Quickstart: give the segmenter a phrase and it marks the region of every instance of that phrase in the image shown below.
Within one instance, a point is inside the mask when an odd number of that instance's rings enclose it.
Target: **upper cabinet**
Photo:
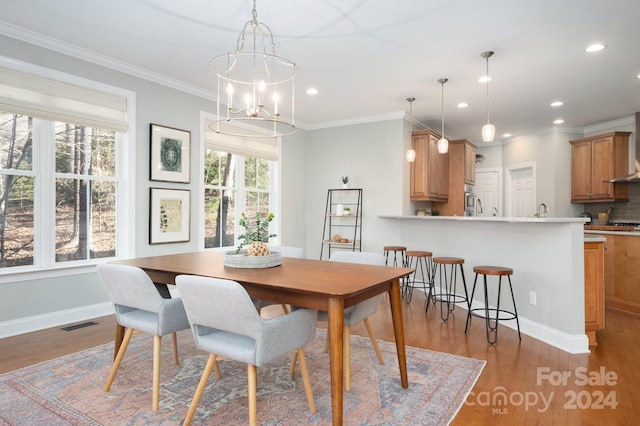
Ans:
[[[416,153],[415,161],[411,163],[410,170],[410,199],[416,201],[447,201],[449,192],[449,161],[448,154],[438,154],[437,143],[441,136],[429,129],[425,130],[417,131],[412,132],[412,146]]]
[[[465,188],[465,184],[473,185],[475,181],[475,162],[476,148],[469,140],[455,140],[449,142],[448,157],[449,155],[449,197],[447,202],[433,202],[432,208],[439,211],[441,216],[464,216],[465,212],[465,199],[464,194]]]
[[[571,141],[571,202],[581,203],[594,202],[628,201],[628,191],[626,183],[612,183],[606,181],[614,178],[628,174],[628,143],[630,132],[614,132]]]

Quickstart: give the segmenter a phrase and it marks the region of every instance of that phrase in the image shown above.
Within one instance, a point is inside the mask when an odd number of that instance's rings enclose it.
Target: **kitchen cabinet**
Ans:
[[[640,314],[640,266],[640,235],[620,235],[610,233],[606,235],[607,240],[605,244],[605,304],[608,309],[634,314]]]
[[[584,242],[584,284],[585,316],[585,331],[588,337],[590,346],[597,345],[596,331],[605,328],[605,313],[604,266],[605,262],[604,257],[604,242]]]
[[[605,182],[610,179],[628,174],[628,143],[630,132],[613,132],[609,133],[571,141],[571,202],[577,203],[598,202],[628,201],[628,187],[626,183],[617,183]]]
[[[410,170],[410,199],[414,201],[447,201],[449,194],[449,154],[439,154],[437,148],[437,143],[441,136],[430,129],[412,132],[412,146],[416,153],[415,161],[411,163]]]
[[[469,140],[455,140],[449,142],[448,163],[449,175],[448,198],[447,202],[436,202],[432,203],[432,209],[439,211],[441,216],[464,216],[465,208],[464,190],[465,184],[473,185],[475,181],[475,162],[476,148]]]

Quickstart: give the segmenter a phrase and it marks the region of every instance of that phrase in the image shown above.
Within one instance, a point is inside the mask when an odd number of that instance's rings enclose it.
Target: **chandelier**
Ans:
[[[209,68],[217,75],[217,119],[209,125],[210,130],[223,134],[244,137],[274,137],[291,135],[297,131],[294,119],[294,80],[298,71],[296,64],[277,55],[271,30],[267,25],[257,21],[256,0],[253,0],[252,20],[247,21],[238,38],[235,52],[228,52],[215,57],[210,61]],[[270,130],[269,134],[262,134],[243,129],[242,125],[234,127],[228,123],[266,123]]]

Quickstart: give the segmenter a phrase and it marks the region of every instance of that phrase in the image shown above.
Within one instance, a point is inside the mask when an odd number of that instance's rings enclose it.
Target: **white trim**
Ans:
[[[404,119],[405,115],[405,111],[397,111],[367,116],[357,117],[346,119],[322,122],[306,125],[305,130],[314,130],[352,125],[372,123],[396,119]]]
[[[0,339],[4,338],[64,325],[114,314],[115,311],[111,302],[105,302],[103,303],[91,305],[39,315],[31,316],[8,321],[0,322]]]

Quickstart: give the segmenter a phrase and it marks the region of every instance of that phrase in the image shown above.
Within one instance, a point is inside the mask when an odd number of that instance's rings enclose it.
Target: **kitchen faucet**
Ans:
[[[477,197],[475,204],[475,216],[479,216],[478,215],[483,213],[482,204],[480,199],[478,198]]]
[[[491,216],[498,216],[498,211],[497,207],[494,206],[492,209],[491,214]]]
[[[545,203],[540,203],[537,210],[537,217],[545,218],[547,217],[549,213],[549,209],[547,207]],[[540,211],[542,207],[542,212],[540,212]]]

